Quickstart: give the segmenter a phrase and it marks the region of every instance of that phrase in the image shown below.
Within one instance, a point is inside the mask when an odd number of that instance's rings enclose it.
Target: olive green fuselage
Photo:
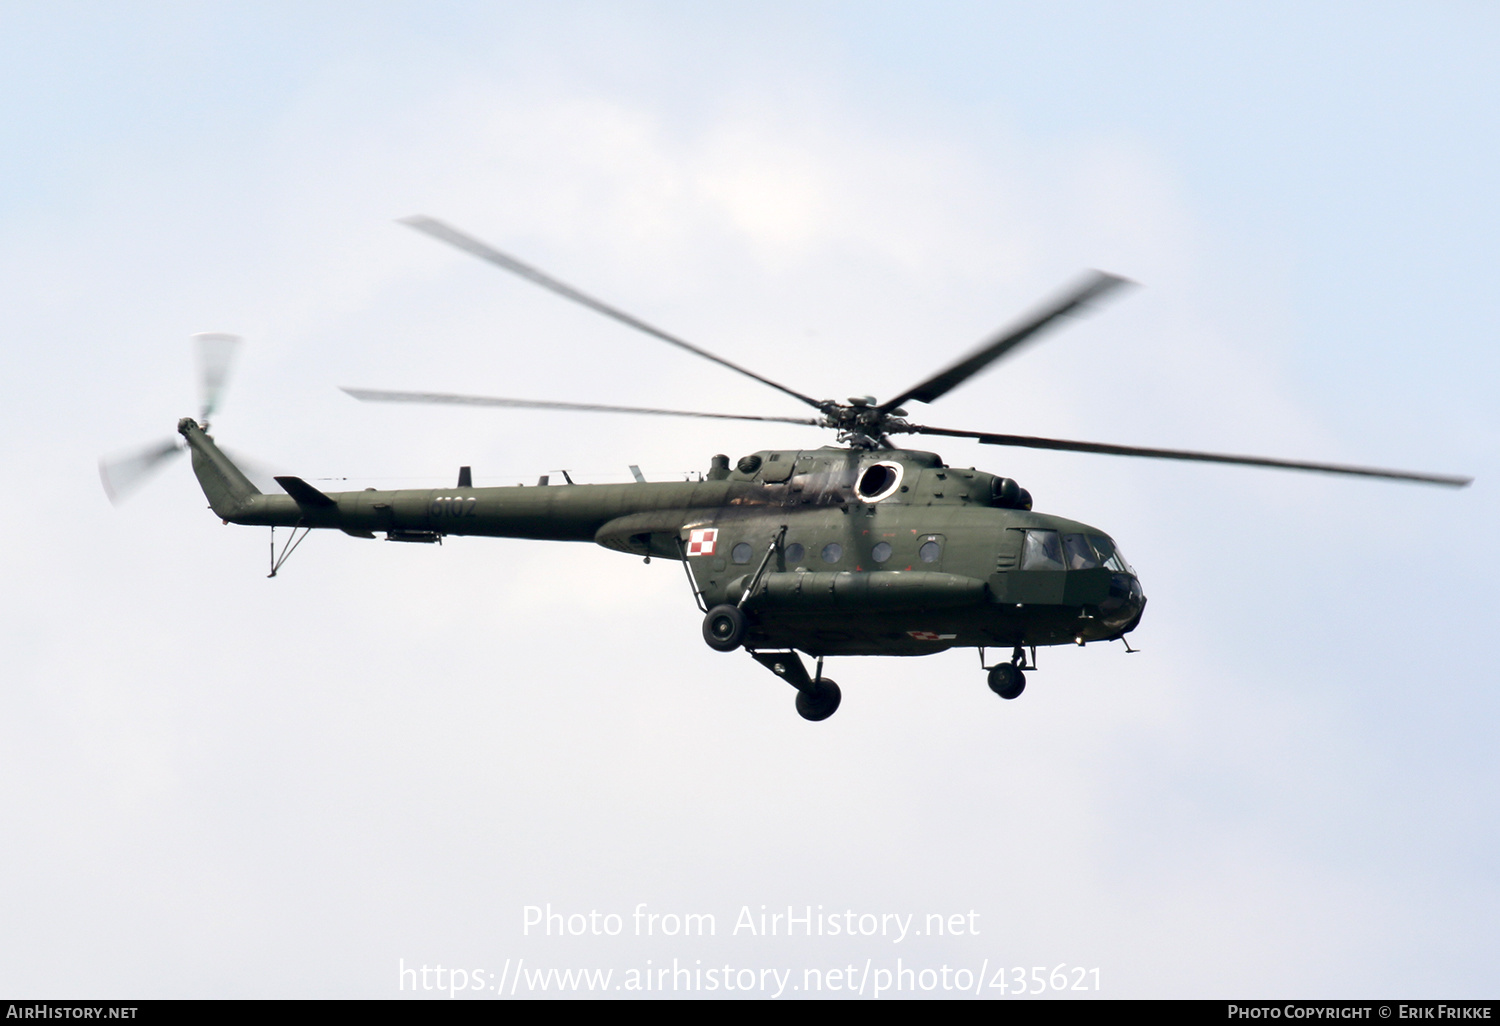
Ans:
[[[685,560],[705,606],[740,602],[750,618],[749,648],[796,648],[813,655],[860,654],[918,655],[960,646],[1048,645],[1113,639],[1136,627],[1144,601],[1133,574],[1122,564],[1026,569],[1027,531],[1107,539],[1094,528],[1054,516],[996,505],[1001,480],[985,472],[947,468],[935,454],[906,450],[825,449],[758,453],[730,471],[720,461],[706,479],[681,482],[380,490],[322,493],[297,479],[279,479],[289,494],[262,494],[249,485],[198,426],[187,420],[180,429],[193,451],[195,469],[216,513],[236,524],[339,529],[354,536],[418,542],[463,535],[587,542],[653,559]]]

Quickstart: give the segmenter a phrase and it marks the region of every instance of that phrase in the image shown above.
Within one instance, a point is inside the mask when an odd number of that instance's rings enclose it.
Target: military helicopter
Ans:
[[[452,534],[596,543],[621,552],[682,562],[708,646],[722,653],[742,649],[796,689],[796,710],[806,720],[824,720],[838,709],[842,691],[822,670],[826,656],[919,656],[961,647],[976,648],[990,688],[1004,700],[1020,696],[1039,647],[1121,640],[1138,626],[1147,602],[1137,575],[1107,532],[1060,516],[1035,512],[1031,493],[1008,477],[947,466],[935,453],[897,447],[892,436],[915,434],[978,440],[982,444],[1265,467],[1463,487],[1470,478],[1333,464],[1096,443],[926,426],[908,421],[907,404],[933,402],[1061,321],[1128,284],[1127,279],[1096,271],[945,369],[891,398],[816,399],[654,327],[437,220],[418,215],[402,222],[638,331],[767,385],[813,409],[813,416],[747,415],[424,392],[343,389],[363,401],[565,410],[786,423],[833,430],[838,444],[810,450],[762,450],[732,461],[716,454],[700,481],[648,483],[634,467],[635,483],[550,485],[476,488],[466,466],[452,488],[323,492],[299,477],[275,477],[284,494],[263,494],[207,433],[232,350],[232,336],[199,336],[205,386],[200,421],[183,417],[175,440],[100,467],[111,497],[184,447],[213,511],[227,523],[270,526],[273,533],[271,577],[313,528],[338,529],[356,537],[433,544]],[[1010,650],[1010,657],[986,667],[986,649]],[[274,528],[293,529],[277,558]],[[810,674],[799,652],[817,660]]]

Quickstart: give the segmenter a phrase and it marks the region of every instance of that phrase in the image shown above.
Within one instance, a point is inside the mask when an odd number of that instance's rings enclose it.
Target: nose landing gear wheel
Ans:
[[[736,606],[721,604],[709,610],[703,622],[703,636],[709,646],[720,652],[729,652],[741,646],[744,641],[747,630],[747,621],[744,613]]]
[[[988,675],[988,687],[1003,699],[1012,700],[1020,696],[1025,687],[1025,675],[1015,664],[1003,663],[992,668]]]
[[[831,716],[837,709],[841,701],[841,692],[837,684],[831,679],[823,678],[816,682],[811,689],[798,691],[795,702],[797,711],[802,717],[810,721],[821,721]]]

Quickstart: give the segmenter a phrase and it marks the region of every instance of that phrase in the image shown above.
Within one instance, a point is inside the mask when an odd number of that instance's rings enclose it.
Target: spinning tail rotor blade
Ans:
[[[100,459],[99,468],[102,484],[111,503],[117,505],[171,458],[183,451],[182,446],[174,439],[154,444],[138,452],[107,460]]]
[[[1127,279],[1100,271],[1093,271],[1084,280],[1050,304],[1020,323],[1008,329],[961,360],[918,385],[881,404],[879,410],[886,414],[911,400],[931,403],[979,372],[998,359],[1055,324],[1063,316],[1081,309],[1091,302],[1122,285],[1133,284]]]
[[[574,288],[444,223],[422,215],[400,219],[405,224],[511,272],[555,293],[635,329],[765,384],[816,408],[822,409],[822,404],[808,396],[749,370],[655,327]]]
[[[392,402],[490,407],[565,410],[574,411],[624,413],[718,419],[789,423],[820,427],[822,421],[817,419],[774,416],[740,415],[612,405],[528,400],[439,393],[372,390],[344,387],[342,391],[361,401]]]
[[[119,504],[167,462],[184,449],[180,441],[173,438],[118,457],[101,459],[99,465],[101,481],[111,503]],[[200,399],[200,421],[206,429],[209,419],[218,407],[240,339],[236,335],[213,332],[193,335],[193,340],[198,372]]]
[[[1241,455],[1214,454],[1194,451],[1137,447],[1027,436],[989,433],[911,425],[903,429],[915,433],[975,439],[984,444],[1091,453],[1226,464],[1378,478],[1464,488],[1473,481],[1467,477],[1313,462],[1285,460]]]
[[[193,336],[198,360],[200,395],[200,422],[206,425],[216,411],[224,389],[235,353],[241,341],[238,336],[222,333],[201,333]]]

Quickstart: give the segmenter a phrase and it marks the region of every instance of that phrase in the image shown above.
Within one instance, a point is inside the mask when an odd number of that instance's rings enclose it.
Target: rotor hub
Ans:
[[[887,435],[909,431],[911,426],[898,414],[905,414],[904,410],[885,411],[876,405],[873,397],[854,397],[847,405],[828,400],[819,405],[823,415],[822,425],[838,432],[838,442],[855,448],[876,449],[893,447]]]

